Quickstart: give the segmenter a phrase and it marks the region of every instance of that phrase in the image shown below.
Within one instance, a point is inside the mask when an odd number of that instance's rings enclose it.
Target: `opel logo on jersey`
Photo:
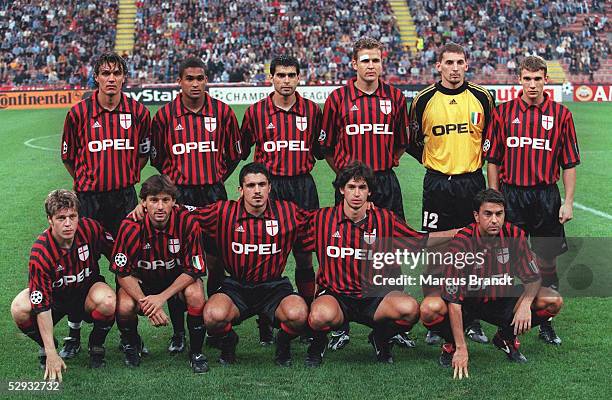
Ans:
[[[120,121],[120,125],[123,129],[127,129],[126,130],[130,128],[132,124],[132,118],[131,114],[120,114],[120,118],[119,116]]]
[[[180,244],[179,239],[174,238],[170,238],[168,242],[168,248],[170,252],[175,254],[179,252],[180,248]]]
[[[500,248],[496,250],[496,254],[498,262],[502,264],[504,264],[508,263],[510,256],[509,249],[507,248]]]
[[[306,130],[308,125],[307,122],[307,117],[296,116],[296,125],[297,129],[301,131],[305,131]]]
[[[385,99],[381,99],[380,102],[380,108],[382,113],[386,115],[390,114],[392,111],[392,105],[391,100]]]
[[[371,245],[372,244],[376,241],[376,229],[374,229],[371,233],[365,232],[364,232],[363,236],[364,240],[366,243]]]
[[[214,117],[204,117],[204,126],[207,131],[212,133],[212,132],[216,130],[217,124],[216,118]]]
[[[266,220],[265,223],[266,228],[266,232],[271,236],[276,236],[278,233],[279,228],[278,225],[278,221],[276,220]]]
[[[63,276],[52,284],[52,287],[57,288],[69,285],[73,283],[80,283],[93,274],[88,267],[75,275],[67,275]]]
[[[551,130],[554,124],[554,120],[553,116],[542,115],[541,122],[542,120],[542,127],[546,130]]]
[[[87,260],[89,256],[89,249],[87,244],[84,245],[78,248],[78,256],[81,261],[83,261],[83,262]]]
[[[109,149],[118,150],[133,150],[134,148],[131,144],[129,139],[109,139],[90,141],[88,144],[88,150],[91,152],[98,152]]]
[[[306,145],[304,141],[296,140],[281,140],[277,141],[268,141],[264,142],[263,147],[264,152],[274,152],[286,149],[289,151],[309,151],[309,149]]]
[[[201,141],[197,142],[177,143],[172,146],[172,151],[174,155],[179,155],[187,153],[191,153],[192,151],[202,153],[215,152],[219,152],[214,141]]]
[[[366,133],[372,133],[376,135],[393,135],[393,132],[389,130],[389,125],[376,123],[377,124],[350,124],[345,127],[345,131],[347,135],[362,135]]]

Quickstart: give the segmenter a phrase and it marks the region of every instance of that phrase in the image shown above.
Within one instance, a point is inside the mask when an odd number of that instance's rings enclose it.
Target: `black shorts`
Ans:
[[[69,297],[63,298],[55,297],[51,308],[53,323],[55,324],[65,316],[68,316],[70,321],[85,321],[90,323],[93,322],[90,313],[86,312],[85,307],[85,302],[90,290],[95,283],[101,282],[105,283],[105,279],[101,274],[88,281],[88,284],[79,289],[70,293]]]
[[[228,295],[240,312],[239,320],[233,323],[238,324],[254,315],[263,315],[277,327],[279,326],[279,322],[275,320],[275,312],[281,302],[285,297],[296,294],[288,278],[284,277],[278,279],[260,283],[248,283],[235,280],[226,276],[218,292]]]
[[[188,205],[196,207],[203,207],[213,203],[219,200],[227,200],[227,194],[223,183],[219,182],[211,185],[194,186],[186,185],[177,185],[177,204]],[[219,256],[219,252],[216,242],[205,235],[203,235],[203,244],[205,252],[214,256]]]
[[[96,220],[106,229],[116,237],[120,225],[122,221],[136,206],[138,202],[134,187],[130,186],[122,189],[104,192],[77,192],[77,196],[80,202],[80,206],[79,213],[81,217],[88,217]]]
[[[485,188],[485,179],[481,170],[459,175],[450,176],[428,169],[424,177],[423,184],[422,215],[422,229],[429,232],[442,231],[465,227],[474,221],[472,201],[475,195]]]
[[[395,173],[392,169],[382,171],[378,171],[374,173],[376,186],[369,199],[371,201],[378,207],[389,210],[396,214],[400,219],[405,220],[402,195],[400,185]],[[338,188],[335,190],[335,200],[336,204],[342,203],[343,197]]]
[[[464,317],[468,317],[472,319],[476,319],[483,320],[491,324],[501,328],[508,328],[513,320],[514,314],[514,308],[519,298],[520,297],[502,297],[491,301],[483,302],[476,299],[469,299],[462,304],[462,313]]]
[[[501,189],[506,199],[506,220],[516,225],[527,232],[530,237],[531,247],[537,256],[549,260],[562,254],[568,250],[564,227],[558,220],[561,198],[557,184],[534,187],[524,187],[502,184]]]
[[[213,203],[219,200],[227,200],[227,195],[225,187],[221,181],[217,183],[208,185],[177,185],[178,192],[176,200],[178,204],[194,206],[195,207],[203,207]]]
[[[319,208],[319,201],[317,189],[313,178],[310,173],[293,176],[281,176],[271,175],[271,184],[272,182],[270,197],[272,199],[291,201],[297,204],[298,207],[304,210],[314,210]]]
[[[323,288],[317,292],[316,298],[325,295],[329,295],[335,298],[339,304],[342,310],[344,318],[344,322],[356,322],[374,328],[375,326],[374,316],[377,309],[384,297],[365,297],[359,298],[345,295],[334,292],[328,289]]]

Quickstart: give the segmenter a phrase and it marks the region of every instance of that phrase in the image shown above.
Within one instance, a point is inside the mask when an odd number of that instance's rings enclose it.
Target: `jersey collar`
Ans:
[[[440,79],[436,84],[436,89],[440,92],[446,95],[457,95],[461,93],[467,89],[468,87],[468,82],[466,79],[461,86],[455,89],[450,89],[443,86]]]
[[[300,116],[305,116],[305,102],[301,95],[296,91],[295,93],[296,97],[296,101],[289,110],[285,111],[285,110],[275,105],[272,98],[275,92],[272,92],[266,99],[266,107],[270,115],[272,115],[279,112],[283,112],[294,113]]]
[[[355,100],[360,97],[373,96],[383,98],[390,98],[391,96],[390,91],[390,87],[380,79],[378,81],[378,87],[375,92],[370,95],[364,92],[357,88],[355,84],[357,79],[358,78],[354,77],[348,82],[348,88],[351,100]]]
[[[170,217],[166,226],[166,228],[160,230],[153,227],[149,218],[148,215],[145,215],[143,223],[146,236],[150,239],[157,235],[161,234],[165,234],[171,237],[175,237],[175,222],[177,211],[177,209],[173,207],[171,211]]]
[[[117,107],[113,111],[109,111],[105,109],[99,104],[98,99],[99,90],[95,90],[92,96],[93,107],[92,109],[94,118],[98,116],[103,112],[130,114],[131,110],[129,99],[122,91],[120,101]]]
[[[365,228],[368,224],[370,216],[370,210],[366,210],[365,218],[357,223],[354,223],[344,212],[343,204],[343,200],[342,202],[336,206],[335,205],[337,221],[339,224],[348,223],[353,225],[359,228],[366,230]]]
[[[544,99],[542,103],[538,105],[530,105],[522,99],[523,92],[522,90],[518,92],[517,98],[522,112],[526,112],[529,108],[536,108],[542,111],[548,108],[550,103],[551,102],[550,97],[546,92],[543,93]]]
[[[202,116],[205,114],[205,110],[208,102],[208,95],[205,91],[204,96],[204,102],[202,108],[198,112],[194,112],[190,110],[185,107],[182,101],[182,93],[176,96],[173,106],[174,110],[175,117],[180,117],[185,115],[190,114]]]
[[[263,213],[259,216],[255,216],[247,212],[247,211],[244,205],[244,201],[241,197],[237,202],[238,208],[238,221],[251,218],[260,219],[276,219],[276,215],[273,209],[274,207],[273,202],[269,200]]]

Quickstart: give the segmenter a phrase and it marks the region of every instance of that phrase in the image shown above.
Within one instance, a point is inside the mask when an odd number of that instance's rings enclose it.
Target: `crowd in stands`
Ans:
[[[91,59],[95,55],[113,48],[117,13],[117,2],[100,0],[84,2],[73,0],[17,0],[0,2],[0,86],[57,85],[85,86],[91,74]]]
[[[484,80],[493,76],[501,68],[505,67],[511,76],[516,72],[518,58],[528,55],[538,55],[548,60],[561,59],[568,63],[572,73],[589,72],[598,68],[600,60],[608,57],[610,50],[607,38],[598,36],[598,32],[610,32],[610,23],[605,15],[605,0],[575,1],[521,0],[430,0],[426,1],[408,0],[409,5],[417,27],[417,35],[425,40],[416,44],[411,55],[411,68],[417,75],[430,69],[434,62],[437,48],[448,40],[464,45],[470,54],[470,75],[478,72]],[[565,28],[580,21],[580,17],[584,19],[582,32],[574,32]],[[601,17],[586,14],[599,13]]]
[[[403,45],[389,2],[376,0],[337,0],[322,2],[313,0],[269,1],[239,0],[227,3],[221,0],[137,0],[136,41],[132,54],[127,54],[130,84],[176,81],[180,61],[190,54],[200,56],[207,62],[210,82],[265,82],[267,74],[266,65],[275,54],[291,53],[302,61],[302,78],[309,83],[339,82],[354,75],[350,63],[353,40],[363,35],[377,38],[386,45],[385,60],[386,80],[416,83],[429,82],[437,77],[435,62],[438,47],[449,40],[465,45],[470,55],[470,79],[475,72],[479,81],[495,81],[501,68],[511,75],[516,71],[518,58],[534,53],[548,59],[562,59],[573,73],[593,73],[610,54],[609,41],[601,32],[610,32],[610,25],[604,9],[606,0],[568,1],[528,0],[407,0],[420,38],[415,44]],[[91,82],[91,61],[94,55],[113,49],[118,8],[116,1],[98,0],[83,2],[71,0],[19,0],[0,3],[0,86],[46,84],[84,86]],[[582,30],[568,30],[567,26],[581,24]]]
[[[321,2],[314,0],[295,0],[281,4],[271,1],[237,0],[229,3],[219,0],[195,2],[187,0],[170,1],[164,0],[152,0],[138,3],[137,24],[137,43],[130,63],[133,67],[132,77],[148,81],[171,81],[175,80],[177,66],[183,58],[190,54],[200,55],[208,64],[210,82],[263,82],[266,77],[265,65],[275,54],[290,53],[296,56],[302,61],[305,79],[312,82],[344,80],[352,75],[349,63],[352,43],[355,39],[363,35],[375,37],[386,44],[390,58],[389,64],[393,74],[401,60],[402,46],[389,3],[375,0],[341,0]]]

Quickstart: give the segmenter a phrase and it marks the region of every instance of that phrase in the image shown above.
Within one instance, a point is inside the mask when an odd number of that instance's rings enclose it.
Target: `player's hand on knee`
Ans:
[[[160,310],[152,314],[148,317],[150,322],[156,327],[168,325],[169,320],[167,316],[164,311],[160,309]]]
[[[453,379],[458,379],[460,380],[464,378],[462,377],[469,378],[468,367],[468,362],[469,356],[466,348],[458,348],[455,352],[453,356],[452,363],[453,371],[454,369],[453,375]]]
[[[522,306],[517,308],[511,325],[514,326],[514,335],[519,335],[528,331],[531,329],[531,311],[530,307],[526,306]]]
[[[67,367],[66,366],[62,358],[56,353],[47,355],[46,364],[45,369],[44,380],[53,381],[58,380],[56,381],[62,382],[62,371],[65,371]]]
[[[560,207],[559,212],[559,221],[562,225],[563,224],[573,219],[573,207],[571,204],[565,203]]]

